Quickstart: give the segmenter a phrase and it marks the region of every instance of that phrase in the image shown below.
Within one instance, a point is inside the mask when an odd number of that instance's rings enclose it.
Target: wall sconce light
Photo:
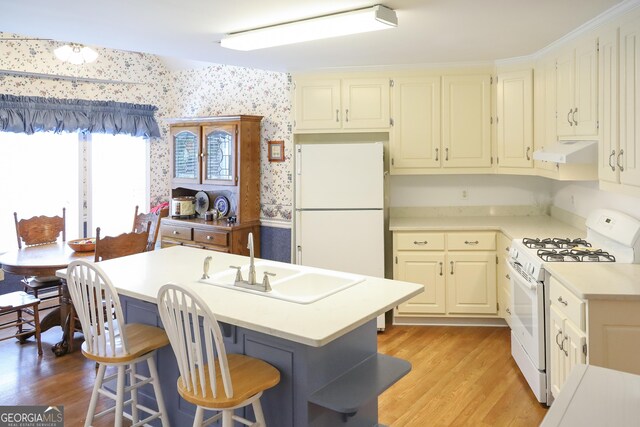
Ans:
[[[97,52],[90,48],[79,44],[66,44],[55,49],[54,52],[55,56],[60,60],[64,62],[68,62],[75,65],[80,65],[92,62],[96,60],[98,56]]]
[[[398,24],[395,11],[380,4],[372,7],[297,21],[246,31],[229,34],[221,40],[221,46],[226,48],[245,51],[315,40],[393,28]]]

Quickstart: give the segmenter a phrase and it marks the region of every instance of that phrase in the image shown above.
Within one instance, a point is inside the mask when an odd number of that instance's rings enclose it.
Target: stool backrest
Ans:
[[[124,318],[120,304],[118,294],[111,281],[97,264],[84,260],[77,260],[70,263],[67,269],[67,285],[75,310],[80,321],[85,339],[86,351],[92,354],[105,357],[113,357],[128,355],[126,334],[124,334]]]
[[[192,393],[204,398],[210,393],[215,399],[217,395],[216,371],[219,367],[225,394],[227,398],[233,397],[233,390],[224,343],[219,325],[211,310],[197,294],[172,284],[166,284],[159,290],[158,299],[158,309],[166,332],[177,360],[180,373],[184,386]],[[209,381],[205,381],[205,365],[208,366]],[[208,390],[207,383],[212,386]]]
[[[46,244],[56,242],[62,233],[62,241],[66,241],[65,216],[67,210],[63,207],[62,217],[58,216],[51,217],[45,216],[39,216],[28,219],[24,219],[18,220],[17,212],[14,212],[14,218],[17,240],[19,249],[22,248],[22,241],[27,246]]]

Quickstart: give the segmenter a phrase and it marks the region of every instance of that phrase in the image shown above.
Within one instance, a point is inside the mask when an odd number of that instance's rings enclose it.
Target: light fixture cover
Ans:
[[[57,58],[64,62],[68,62],[75,65],[79,65],[92,62],[96,60],[98,56],[97,52],[90,48],[79,44],[67,44],[55,49],[54,53]]]
[[[252,30],[230,34],[221,40],[221,46],[226,48],[245,51],[315,40],[393,28],[397,26],[397,17],[395,11],[380,4],[369,8],[334,14]]]

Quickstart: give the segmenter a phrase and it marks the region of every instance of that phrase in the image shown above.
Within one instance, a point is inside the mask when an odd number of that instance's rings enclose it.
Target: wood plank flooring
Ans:
[[[504,328],[393,326],[378,336],[379,351],[410,360],[413,370],[379,398],[380,422],[392,427],[461,426],[537,426],[545,415],[547,409],[538,403],[510,356],[509,343],[509,330]],[[32,339],[22,346],[13,339],[0,342],[0,405],[64,405],[66,426],[83,426],[96,371],[95,364],[82,356],[80,350],[56,359],[50,349],[60,338],[60,328],[54,328],[43,334],[43,357],[38,359],[35,343]],[[105,416],[95,427],[113,426],[113,417]],[[77,350],[82,342],[81,334],[76,334],[75,345]]]
[[[548,409],[537,401],[510,354],[510,330],[506,328],[482,327],[409,326],[392,326],[378,336],[379,352],[409,360],[412,364],[412,371],[379,397],[379,421],[392,427],[461,426],[538,426]]]

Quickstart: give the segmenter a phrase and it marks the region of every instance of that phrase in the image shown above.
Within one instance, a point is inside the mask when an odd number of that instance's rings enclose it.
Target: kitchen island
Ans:
[[[102,262],[101,266],[119,292],[126,321],[162,326],[157,312],[156,298],[159,288],[166,283],[175,283],[197,292],[210,306],[222,327],[228,352],[247,354],[269,362],[281,371],[281,382],[262,396],[266,421],[272,426],[372,426],[377,424],[377,395],[411,369],[407,362],[377,353],[376,316],[421,292],[422,287],[411,283],[366,277],[364,281],[311,304],[298,304],[200,282],[205,257],[212,256],[209,275],[228,270],[230,265],[247,265],[250,259],[246,257],[179,246]],[[176,390],[177,368],[172,349],[167,347],[158,352],[157,360],[165,400],[172,425],[191,425],[195,408],[180,398]],[[61,270],[56,275],[65,277],[66,272]]]

